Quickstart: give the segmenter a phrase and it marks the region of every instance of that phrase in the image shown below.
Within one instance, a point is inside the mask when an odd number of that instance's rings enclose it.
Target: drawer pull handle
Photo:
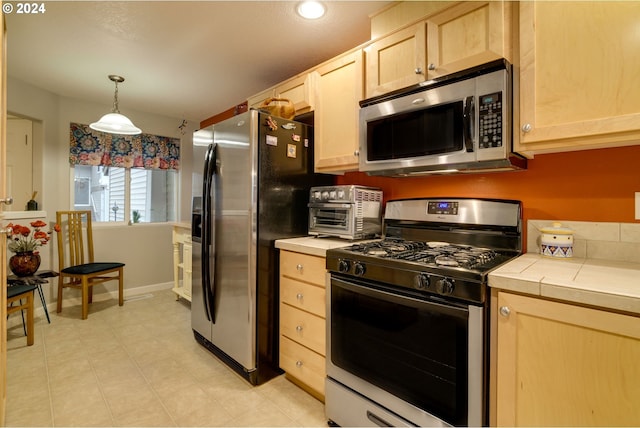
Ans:
[[[299,360],[295,362],[296,366],[297,367],[299,368],[303,366],[303,362]]]
[[[303,297],[304,297],[302,293],[298,293],[296,296],[297,300],[301,301],[302,299],[303,301]]]
[[[297,325],[295,329],[296,329],[296,331],[300,333],[301,331],[302,333],[303,327],[304,326],[298,325]]]
[[[380,417],[367,410],[366,414],[367,418],[373,422],[376,425],[380,427],[394,427],[394,425],[386,421]]]
[[[296,271],[302,272],[303,268],[303,265],[301,264],[297,264],[296,269],[298,270]]]

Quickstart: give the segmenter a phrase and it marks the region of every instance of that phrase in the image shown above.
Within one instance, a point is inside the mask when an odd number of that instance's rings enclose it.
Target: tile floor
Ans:
[[[52,313],[50,325],[43,315],[36,318],[35,345],[27,347],[21,324],[8,328],[6,426],[326,426],[323,404],[281,376],[254,388],[221,363],[194,340],[190,325],[190,310],[188,302],[178,301],[169,289],[125,301],[124,307],[118,307],[115,298],[94,302],[87,320],[80,320],[80,305],[65,307],[60,314]]]

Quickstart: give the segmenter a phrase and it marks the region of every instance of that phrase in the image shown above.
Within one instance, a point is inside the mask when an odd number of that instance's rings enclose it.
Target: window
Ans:
[[[92,210],[92,217],[96,222],[143,223],[176,221],[177,213],[178,173],[180,158],[179,139],[148,134],[143,134],[131,136],[98,132],[83,124],[70,123],[70,144],[69,161],[74,171],[74,209]]]
[[[105,166],[74,165],[74,209],[85,210],[91,210],[93,220],[97,222],[117,222],[146,223],[175,221],[176,217],[178,179],[176,170],[144,169],[135,169]]]

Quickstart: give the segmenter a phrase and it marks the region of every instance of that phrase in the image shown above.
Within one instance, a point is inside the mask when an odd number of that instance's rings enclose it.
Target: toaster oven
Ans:
[[[383,194],[382,190],[376,188],[354,185],[339,185],[337,186],[320,186],[311,188],[309,202],[309,234],[319,236],[329,236],[352,240],[371,238],[381,234],[381,223]]]

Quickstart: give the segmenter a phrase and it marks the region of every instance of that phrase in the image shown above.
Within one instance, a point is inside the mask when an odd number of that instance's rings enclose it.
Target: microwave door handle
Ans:
[[[465,148],[467,152],[473,152],[474,150],[473,131],[475,119],[475,112],[474,97],[470,96],[465,99],[465,103],[463,115],[463,128],[464,142]]]

